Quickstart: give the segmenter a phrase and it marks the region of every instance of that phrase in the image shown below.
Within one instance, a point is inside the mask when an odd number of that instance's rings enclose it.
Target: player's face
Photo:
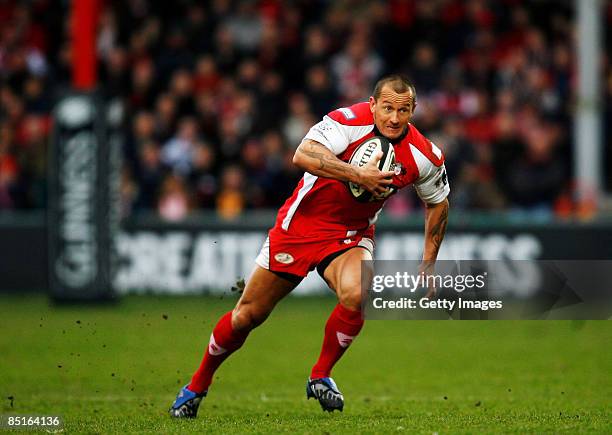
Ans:
[[[400,137],[406,130],[414,111],[414,98],[411,91],[403,93],[396,93],[390,86],[386,85],[382,89],[379,98],[370,97],[370,108],[373,114],[375,123],[378,130],[388,139],[392,141]]]

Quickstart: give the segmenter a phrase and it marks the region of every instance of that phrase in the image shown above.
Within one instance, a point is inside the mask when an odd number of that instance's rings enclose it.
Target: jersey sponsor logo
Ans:
[[[291,254],[287,253],[277,253],[274,258],[278,262],[284,264],[290,264],[295,261],[294,260],[293,256]]]
[[[346,348],[351,344],[355,337],[344,334],[338,331],[336,334],[337,336],[338,341],[341,347]]]
[[[347,120],[351,120],[356,118],[356,116],[353,111],[349,108],[341,108],[339,109],[338,109],[344,116]]]
[[[320,122],[316,126],[317,129],[323,132],[324,131],[331,131],[333,128],[332,123],[326,120],[324,120]]]
[[[213,334],[211,334],[210,340],[209,342],[208,351],[211,355],[216,356],[220,355],[226,352],[227,350],[216,343],[215,339]]]
[[[330,122],[326,121],[322,121],[313,127],[313,130],[319,133],[325,140],[329,141],[329,139],[326,134],[326,132],[329,132],[333,130],[333,127]]]

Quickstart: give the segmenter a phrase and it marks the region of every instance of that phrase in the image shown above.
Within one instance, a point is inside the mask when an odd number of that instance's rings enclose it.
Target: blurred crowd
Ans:
[[[418,104],[413,123],[445,151],[454,207],[470,210],[500,210],[537,217],[566,216],[574,213],[571,152],[576,85],[574,41],[576,31],[573,1],[545,0],[526,2],[518,0],[400,0],[382,1],[252,0],[172,1],[120,0],[102,2],[96,48],[99,58],[99,89],[107,99],[120,98],[126,107],[124,158],[121,185],[122,208],[125,215],[154,211],[167,219],[179,219],[196,210],[212,209],[229,219],[250,209],[279,207],[303,174],[290,163],[295,149],[308,129],[330,110],[368,99],[376,79],[387,72],[402,72],[411,77],[417,88]],[[67,2],[40,0],[22,1],[0,0],[0,209],[45,208],[46,164],[51,108],[59,92],[70,85],[71,59]],[[392,198],[385,211],[396,216],[408,215],[419,203],[407,188]],[[612,70],[604,56],[607,140],[609,145]],[[612,23],[612,2],[605,3],[605,28]]]

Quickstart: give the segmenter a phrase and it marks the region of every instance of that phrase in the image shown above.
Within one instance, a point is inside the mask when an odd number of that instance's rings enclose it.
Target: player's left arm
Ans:
[[[423,262],[435,262],[441,245],[445,235],[448,218],[449,203],[446,197],[442,202],[433,204],[425,203],[425,230]]]
[[[415,188],[418,194],[425,204],[425,228],[423,257],[420,270],[427,275],[433,273],[435,269],[435,264],[446,230],[448,220],[449,204],[447,197],[450,190],[445,167],[443,163],[438,166],[429,161],[419,167],[420,173],[420,177],[415,183]],[[437,289],[430,287],[425,297],[432,298],[435,294]]]

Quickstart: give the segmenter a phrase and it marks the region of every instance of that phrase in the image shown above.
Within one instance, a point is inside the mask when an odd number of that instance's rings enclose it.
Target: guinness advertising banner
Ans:
[[[59,101],[54,112],[54,131],[49,161],[48,246],[48,272],[50,294],[57,300],[77,300],[110,299],[114,296],[113,285],[116,267],[114,241],[118,226],[117,201],[120,157],[118,125],[120,121],[120,114],[113,105],[105,106],[92,94],[69,94]]]

